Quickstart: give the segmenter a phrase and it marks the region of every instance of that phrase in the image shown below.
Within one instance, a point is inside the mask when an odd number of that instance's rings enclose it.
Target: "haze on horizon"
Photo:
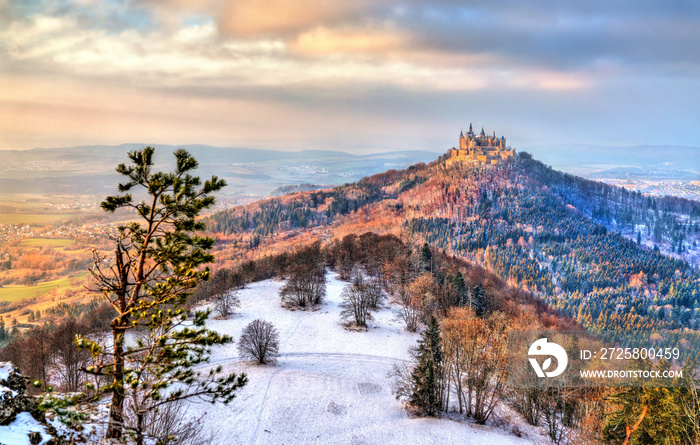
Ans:
[[[513,147],[562,143],[613,145],[662,144],[700,146],[700,45],[700,3],[687,1],[506,1],[334,0],[90,0],[22,1],[0,0],[0,150],[121,143],[200,144],[288,150],[323,149],[363,152],[414,149],[437,151],[456,144],[456,135],[470,123],[505,136]]]

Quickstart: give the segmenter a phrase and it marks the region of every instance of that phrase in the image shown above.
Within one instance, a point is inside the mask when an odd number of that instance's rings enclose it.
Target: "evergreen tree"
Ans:
[[[417,363],[412,372],[413,388],[409,400],[412,405],[418,408],[426,415],[435,416],[442,410],[443,388],[443,357],[439,323],[432,315],[429,321],[416,350]]]
[[[693,373],[696,364],[691,362],[682,368],[684,376],[677,379],[673,387],[654,386],[624,388],[606,399],[614,409],[607,418],[603,430],[603,437],[607,442],[615,444],[629,443],[631,445],[642,445],[664,443],[686,445],[696,445],[700,439],[700,395],[698,382]],[[662,362],[655,368],[663,372],[670,368],[667,362]]]
[[[432,253],[430,247],[428,243],[424,243],[423,247],[421,249],[419,258],[420,262],[420,266],[424,271],[431,272],[432,270]]]
[[[192,327],[183,326],[186,316],[184,305],[197,284],[208,279],[210,272],[206,264],[215,260],[210,250],[215,240],[197,234],[205,229],[204,223],[196,219],[200,212],[214,204],[213,193],[225,186],[225,181],[214,176],[202,184],[199,178],[190,174],[199,164],[185,149],[175,151],[176,167],[173,173],[152,172],[154,148],[148,147],[128,153],[131,165],[119,164],[117,172],[126,177],[126,182],[118,185],[119,194],[107,197],[100,206],[109,212],[126,209],[135,211],[136,220],[118,227],[117,234],[111,237],[114,244],[114,257],[109,259],[95,250],[93,265],[90,271],[97,283],[97,290],[118,313],[111,323],[112,339],[108,345],[83,337],[76,338],[78,346],[87,348],[96,360],[87,372],[109,379],[108,383],[96,389],[98,394],[111,394],[111,403],[106,438],[120,439],[126,426],[134,432],[137,445],[144,443],[145,419],[164,405],[187,398],[199,397],[212,402],[219,400],[228,403],[235,396],[234,391],[247,383],[245,374],[221,375],[221,367],[214,368],[203,377],[193,370],[194,366],[208,361],[211,346],[232,342],[231,338],[207,329],[204,324],[209,312],[196,312]],[[126,332],[139,326],[143,332],[134,338],[135,346],[125,346]],[[144,199],[138,203],[133,200],[132,189]],[[130,403],[125,405],[128,396]]]
[[[479,283],[473,289],[471,305],[477,315],[482,315],[485,313],[486,309],[485,292],[483,288]]]

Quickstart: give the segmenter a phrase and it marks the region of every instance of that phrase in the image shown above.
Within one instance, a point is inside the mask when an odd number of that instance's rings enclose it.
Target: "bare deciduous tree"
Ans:
[[[83,335],[90,330],[88,326],[72,317],[70,317],[58,326],[51,336],[50,346],[52,350],[54,358],[54,368],[61,381],[63,388],[69,392],[76,392],[80,390],[83,382],[85,382],[87,374],[81,370],[86,367],[90,360],[90,355],[88,351],[77,347],[74,342],[76,335]]]
[[[412,297],[407,293],[402,293],[397,297],[398,308],[394,310],[396,317],[404,322],[407,330],[414,333],[417,330],[420,319],[420,312],[417,307],[412,301]]]
[[[342,301],[340,305],[342,309],[341,316],[344,320],[352,322],[358,326],[366,327],[370,310],[377,307],[381,298],[381,289],[375,281],[371,280],[367,280],[359,270],[355,270],[353,274],[353,281],[344,288],[341,295]]]
[[[210,299],[214,301],[216,310],[222,317],[226,318],[233,314],[236,308],[240,306],[240,302],[237,290],[242,288],[245,283],[243,276],[234,270],[229,268],[222,268],[215,272],[209,281],[204,281],[199,283],[193,293],[192,300],[188,303],[188,307],[193,307],[195,303],[206,299]]]
[[[368,295],[368,304],[371,309],[378,309],[382,302],[384,295],[382,291],[380,283],[374,279],[365,280],[366,287],[366,291]]]
[[[217,311],[222,317],[227,318],[232,314],[236,308],[240,307],[240,300],[238,296],[238,292],[234,290],[230,290],[222,293],[215,297],[215,307]]]
[[[307,268],[302,265],[295,265],[292,269],[287,282],[281,289],[280,294],[285,302],[294,306],[303,307],[319,304],[325,295],[326,291],[325,278],[322,274],[320,275],[315,271]]]
[[[146,414],[142,420],[145,437],[152,443],[156,445],[208,445],[214,442],[215,437],[202,428],[201,421],[204,416],[196,417],[191,417],[188,412],[186,404],[183,400],[163,405],[156,410],[151,406],[125,410],[127,425],[134,425],[137,421],[133,413],[143,410]],[[138,392],[132,392],[126,403],[129,408],[133,408],[132,403],[144,402],[149,405],[153,405],[154,401],[138,396]]]
[[[459,406],[479,423],[485,423],[505,394],[507,375],[507,354],[506,319],[501,313],[495,312],[486,320],[476,316],[473,310],[466,308],[460,308],[452,311],[447,319],[443,320],[443,338],[450,381],[458,399]]]
[[[280,291],[280,295],[284,304],[299,307],[305,307],[320,304],[326,293],[325,270],[325,259],[320,246],[320,242],[317,241],[309,246],[301,248],[290,255],[290,262],[286,269],[288,277],[287,282]]]
[[[278,331],[271,322],[265,321],[260,319],[256,319],[245,327],[239,340],[238,349],[240,356],[245,359],[255,360],[260,364],[266,364],[274,361],[279,349],[279,335]]]

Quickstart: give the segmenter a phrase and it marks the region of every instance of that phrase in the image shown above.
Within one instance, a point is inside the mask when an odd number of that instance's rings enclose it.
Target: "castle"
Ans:
[[[477,160],[487,164],[498,164],[505,160],[514,157],[515,150],[506,146],[506,141],[505,137],[497,138],[494,131],[493,136],[487,136],[482,126],[481,133],[477,136],[473,131],[471,122],[466,137],[461,131],[459,138],[459,148],[451,148],[449,152],[450,159],[455,159]]]

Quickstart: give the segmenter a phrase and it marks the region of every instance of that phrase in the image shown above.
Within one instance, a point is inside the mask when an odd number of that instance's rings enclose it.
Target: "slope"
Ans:
[[[420,335],[407,332],[388,306],[374,313],[368,332],[348,331],[340,325],[340,293],[346,283],[330,274],[327,278],[327,299],[316,311],[290,311],[281,307],[279,297],[281,281],[267,280],[251,284],[240,292],[241,306],[239,313],[229,320],[208,320],[207,325],[219,332],[238,338],[242,329],[255,318],[272,322],[280,332],[280,355],[275,365],[261,366],[240,361],[235,346],[217,349],[212,356],[211,365],[221,364],[228,370],[248,373],[250,382],[230,406],[198,404],[190,406],[190,416],[202,417],[203,427],[213,432],[216,444],[402,444],[406,443],[483,444],[524,444],[543,439],[531,428],[532,437],[518,438],[499,428],[477,425],[458,419],[417,419],[409,417],[391,393],[389,373],[393,365],[409,359],[409,348],[415,345]]]

